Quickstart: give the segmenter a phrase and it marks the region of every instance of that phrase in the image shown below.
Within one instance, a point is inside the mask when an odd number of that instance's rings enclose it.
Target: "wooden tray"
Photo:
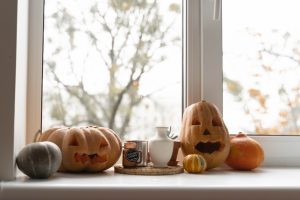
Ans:
[[[121,165],[115,165],[114,168],[115,172],[117,173],[135,175],[170,175],[177,174],[185,172],[184,171],[182,166],[170,166],[163,168],[157,168],[152,166],[142,167],[125,168]]]

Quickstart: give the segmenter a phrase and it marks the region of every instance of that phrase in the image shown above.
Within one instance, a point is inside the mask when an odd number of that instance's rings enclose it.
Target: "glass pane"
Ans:
[[[224,117],[229,129],[231,133],[236,133],[242,131],[253,134],[267,134],[300,135],[300,74],[300,27],[298,22],[300,18],[300,14],[299,10],[300,2],[296,0],[280,0],[276,1],[268,0],[248,0],[246,1],[233,0],[229,1],[223,1],[223,46],[224,80],[223,84],[224,92]]]
[[[122,139],[146,139],[153,136],[156,126],[172,126],[173,132],[178,134],[181,118],[182,106],[182,0],[93,0],[88,1],[80,0],[45,0],[44,37],[43,100],[43,130],[55,126],[64,126],[97,125],[111,128],[120,135]]]

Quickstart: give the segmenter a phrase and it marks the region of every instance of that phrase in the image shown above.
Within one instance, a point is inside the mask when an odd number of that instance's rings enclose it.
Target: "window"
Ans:
[[[247,1],[236,1],[223,1],[223,47],[224,97],[223,99],[224,117],[227,124],[232,133],[236,133],[240,130],[251,134],[270,135],[300,135],[300,115],[300,90],[299,85],[300,67],[299,56],[300,42],[298,20],[300,15],[297,10],[299,6],[299,2],[294,0],[282,1],[272,1],[268,0],[260,1],[253,0]],[[280,15],[277,13],[285,13]]]
[[[214,103],[222,110],[224,107],[225,123],[228,123],[230,130],[235,130],[230,127],[231,122],[227,121],[232,117],[226,110],[227,101],[226,86],[224,83],[224,99],[226,99],[223,105],[223,77],[222,64],[223,60],[222,55],[222,22],[224,23],[223,28],[226,32],[226,18],[222,19],[222,15],[226,10],[226,2],[223,2],[223,10],[221,13],[221,1],[217,0],[200,1],[198,0],[190,0],[183,3],[182,7],[184,12],[186,7],[186,12],[183,16],[182,26],[185,34],[182,35],[184,46],[183,62],[185,67],[183,70],[183,95],[182,102],[184,106],[189,105],[196,102],[200,99],[205,99]],[[299,137],[293,136],[251,136],[260,142],[263,146],[266,154],[264,165],[291,166],[299,166],[300,162],[299,155],[297,155],[300,141]],[[33,118],[29,118],[33,120],[28,123],[29,127],[28,132],[33,134],[40,126],[40,121],[41,117],[36,114],[39,117]],[[42,74],[40,68],[42,61],[35,57],[29,60],[35,63],[30,71]],[[37,26],[42,23],[42,18],[43,14],[41,11],[42,6],[33,10],[38,11],[39,16],[35,16],[35,12],[31,12],[35,20],[40,20],[39,23],[34,23],[30,26]],[[40,91],[40,86],[41,80],[37,80],[36,82],[32,81],[30,88],[36,87],[36,91]],[[41,45],[32,46],[37,56],[40,51]],[[41,95],[29,95],[29,97],[35,97],[36,101],[30,101],[29,104],[39,101]],[[224,57],[224,73],[226,73],[226,54]],[[42,30],[41,24],[39,27],[31,28],[31,30]],[[36,109],[34,113],[41,113],[41,110]],[[224,55],[226,48],[226,41],[224,41]],[[38,108],[35,103],[31,108]],[[228,16],[224,13],[224,17]],[[34,6],[38,7],[36,3]],[[38,79],[36,76],[32,77]],[[40,32],[38,35],[41,36]]]
[[[171,126],[174,133],[178,134],[180,125],[182,108],[182,47],[182,0],[146,1],[107,0],[81,1],[60,1],[46,0],[44,10],[43,103],[43,113],[42,124],[44,130],[53,126],[97,125],[111,128],[123,139],[146,139],[154,135],[154,126]]]
[[[228,83],[224,83],[224,105],[223,102],[223,83],[222,60],[222,29],[221,0],[189,0],[183,3],[182,10],[187,12],[183,17],[183,24],[184,34],[182,36],[185,42],[183,48],[185,52],[182,59],[185,67],[183,70],[183,98],[179,100],[185,106],[198,101],[202,98],[215,103],[222,110],[224,107],[225,122],[229,124],[234,123],[228,121],[233,115],[226,111],[227,104],[237,106],[234,97],[228,93]],[[37,130],[41,128],[41,90],[42,82],[43,44],[43,1],[37,0],[30,0],[28,6],[22,1],[23,9],[29,14],[28,25],[28,67],[27,86],[28,84],[27,98],[21,95],[16,97],[10,96],[4,96],[8,102],[15,102],[17,97],[24,107],[27,99],[27,118],[22,120],[27,122],[27,129],[19,125],[18,120],[10,118],[8,123],[2,124],[12,130],[11,125],[20,128],[14,130],[14,135],[11,131],[1,132],[0,146],[1,150],[0,153],[5,152],[6,165],[1,165],[0,172],[6,177],[14,178],[14,156],[18,149],[25,143],[17,133],[27,133],[27,142],[31,142],[33,136]],[[300,166],[300,156],[298,155],[300,139],[295,136],[251,136],[260,141],[264,148],[266,156],[265,163],[268,165]],[[0,74],[4,79],[2,80],[10,79],[5,83],[8,87],[15,88],[15,78],[14,73]],[[13,113],[17,113],[21,109],[16,109],[16,105],[13,106],[3,101],[3,105]],[[228,63],[228,59],[224,56],[224,71],[225,75],[232,79],[229,74],[226,66],[231,67]],[[227,1],[223,1],[224,22],[223,27],[226,32],[226,8]],[[11,14],[16,14],[17,6],[11,2],[11,7],[14,12],[8,12]],[[16,44],[11,42],[7,49],[11,48],[16,50]],[[234,1],[234,10],[240,10],[235,7],[240,5],[238,1]],[[292,53],[296,55],[297,51],[291,52],[288,49],[279,49],[288,51],[280,53]],[[288,34],[284,36],[290,41],[292,41],[292,36]],[[11,63],[10,69],[14,71],[16,66]],[[267,62],[272,62],[273,56],[269,56]],[[265,10],[273,9],[277,7],[268,6]],[[0,35],[9,36],[6,32],[0,32]],[[242,119],[235,118],[235,123],[240,122]],[[254,1],[250,1],[257,6],[261,6],[261,1],[256,5]],[[45,51],[45,60],[50,54]],[[277,13],[289,12],[282,9]],[[19,50],[21,46],[19,42],[25,40],[20,40],[17,45]],[[284,58],[285,62],[291,63],[288,58]],[[0,112],[2,118],[5,119],[6,115]],[[296,23],[292,23],[292,27],[297,27]],[[224,46],[226,51],[226,42],[224,39]],[[16,73],[26,75],[17,70]],[[252,94],[246,89],[247,95]],[[254,101],[259,95],[254,95]],[[294,63],[288,67],[295,67]],[[232,99],[228,102],[228,95]],[[280,64],[284,61],[280,60],[281,61],[275,64]],[[282,5],[287,5],[290,3],[282,3]],[[21,62],[27,63],[27,59]],[[279,47],[272,49],[276,51]],[[228,52],[224,51],[226,57]],[[285,43],[288,46],[292,43]],[[267,70],[269,65],[265,65]],[[4,15],[5,11],[0,13]],[[11,31],[15,33],[16,29]],[[26,30],[21,33],[27,33]],[[276,34],[280,34],[279,30]],[[22,79],[22,83],[26,81]],[[258,93],[254,90],[254,94]],[[282,116],[286,116],[284,112]],[[26,48],[25,45],[21,48]],[[20,83],[16,85],[19,87]]]

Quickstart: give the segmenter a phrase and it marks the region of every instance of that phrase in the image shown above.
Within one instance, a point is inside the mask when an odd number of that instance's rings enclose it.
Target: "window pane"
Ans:
[[[88,1],[78,0],[45,0],[44,37],[43,100],[43,129],[62,125],[66,126],[93,125],[108,127],[114,130],[124,139],[146,139],[154,135],[155,126],[172,126],[174,133],[178,133],[181,119],[182,105],[182,2],[178,0],[163,0],[159,1],[149,0],[92,0]]]
[[[243,131],[254,134],[284,134],[296,135],[300,134],[300,78],[300,28],[298,24],[300,16],[299,8],[300,2],[296,0],[280,0],[276,1],[266,0],[249,0],[245,1],[234,0],[230,1],[223,1],[223,48],[224,80],[223,84],[224,92],[224,117],[229,129],[231,133],[236,133],[239,131]]]

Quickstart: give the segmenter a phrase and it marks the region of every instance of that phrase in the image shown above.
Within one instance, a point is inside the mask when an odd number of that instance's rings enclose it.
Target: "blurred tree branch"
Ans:
[[[97,2],[91,6],[90,11],[93,18],[88,22],[84,17],[80,25],[75,19],[66,9],[61,9],[52,16],[56,21],[57,30],[62,34],[67,33],[68,40],[70,45],[69,50],[71,52],[76,49],[76,33],[84,33],[90,40],[91,45],[97,52],[109,74],[108,85],[108,93],[102,92],[92,95],[86,90],[82,73],[77,83],[72,85],[68,84],[57,75],[57,67],[52,59],[46,63],[50,68],[49,73],[51,73],[55,82],[63,87],[65,92],[73,98],[76,99],[86,112],[85,118],[73,118],[70,124],[90,123],[101,126],[106,126],[116,131],[123,137],[133,114],[133,109],[141,103],[144,98],[140,98],[139,91],[139,87],[140,81],[145,73],[149,72],[155,65],[165,60],[164,55],[157,54],[158,50],[167,46],[175,45],[179,41],[177,37],[169,37],[168,35],[176,20],[174,18],[171,23],[163,26],[163,19],[157,1],[139,0],[108,0],[109,4],[108,9],[101,9]],[[56,116],[65,124],[67,124],[66,115]],[[69,53],[67,57],[71,68],[75,66]],[[173,10],[179,13],[179,7],[173,4]],[[92,26],[98,29],[83,28]],[[77,72],[72,71],[72,75],[75,76]],[[99,68],[103,68],[103,64],[99,64]],[[121,78],[127,82],[120,81]]]

